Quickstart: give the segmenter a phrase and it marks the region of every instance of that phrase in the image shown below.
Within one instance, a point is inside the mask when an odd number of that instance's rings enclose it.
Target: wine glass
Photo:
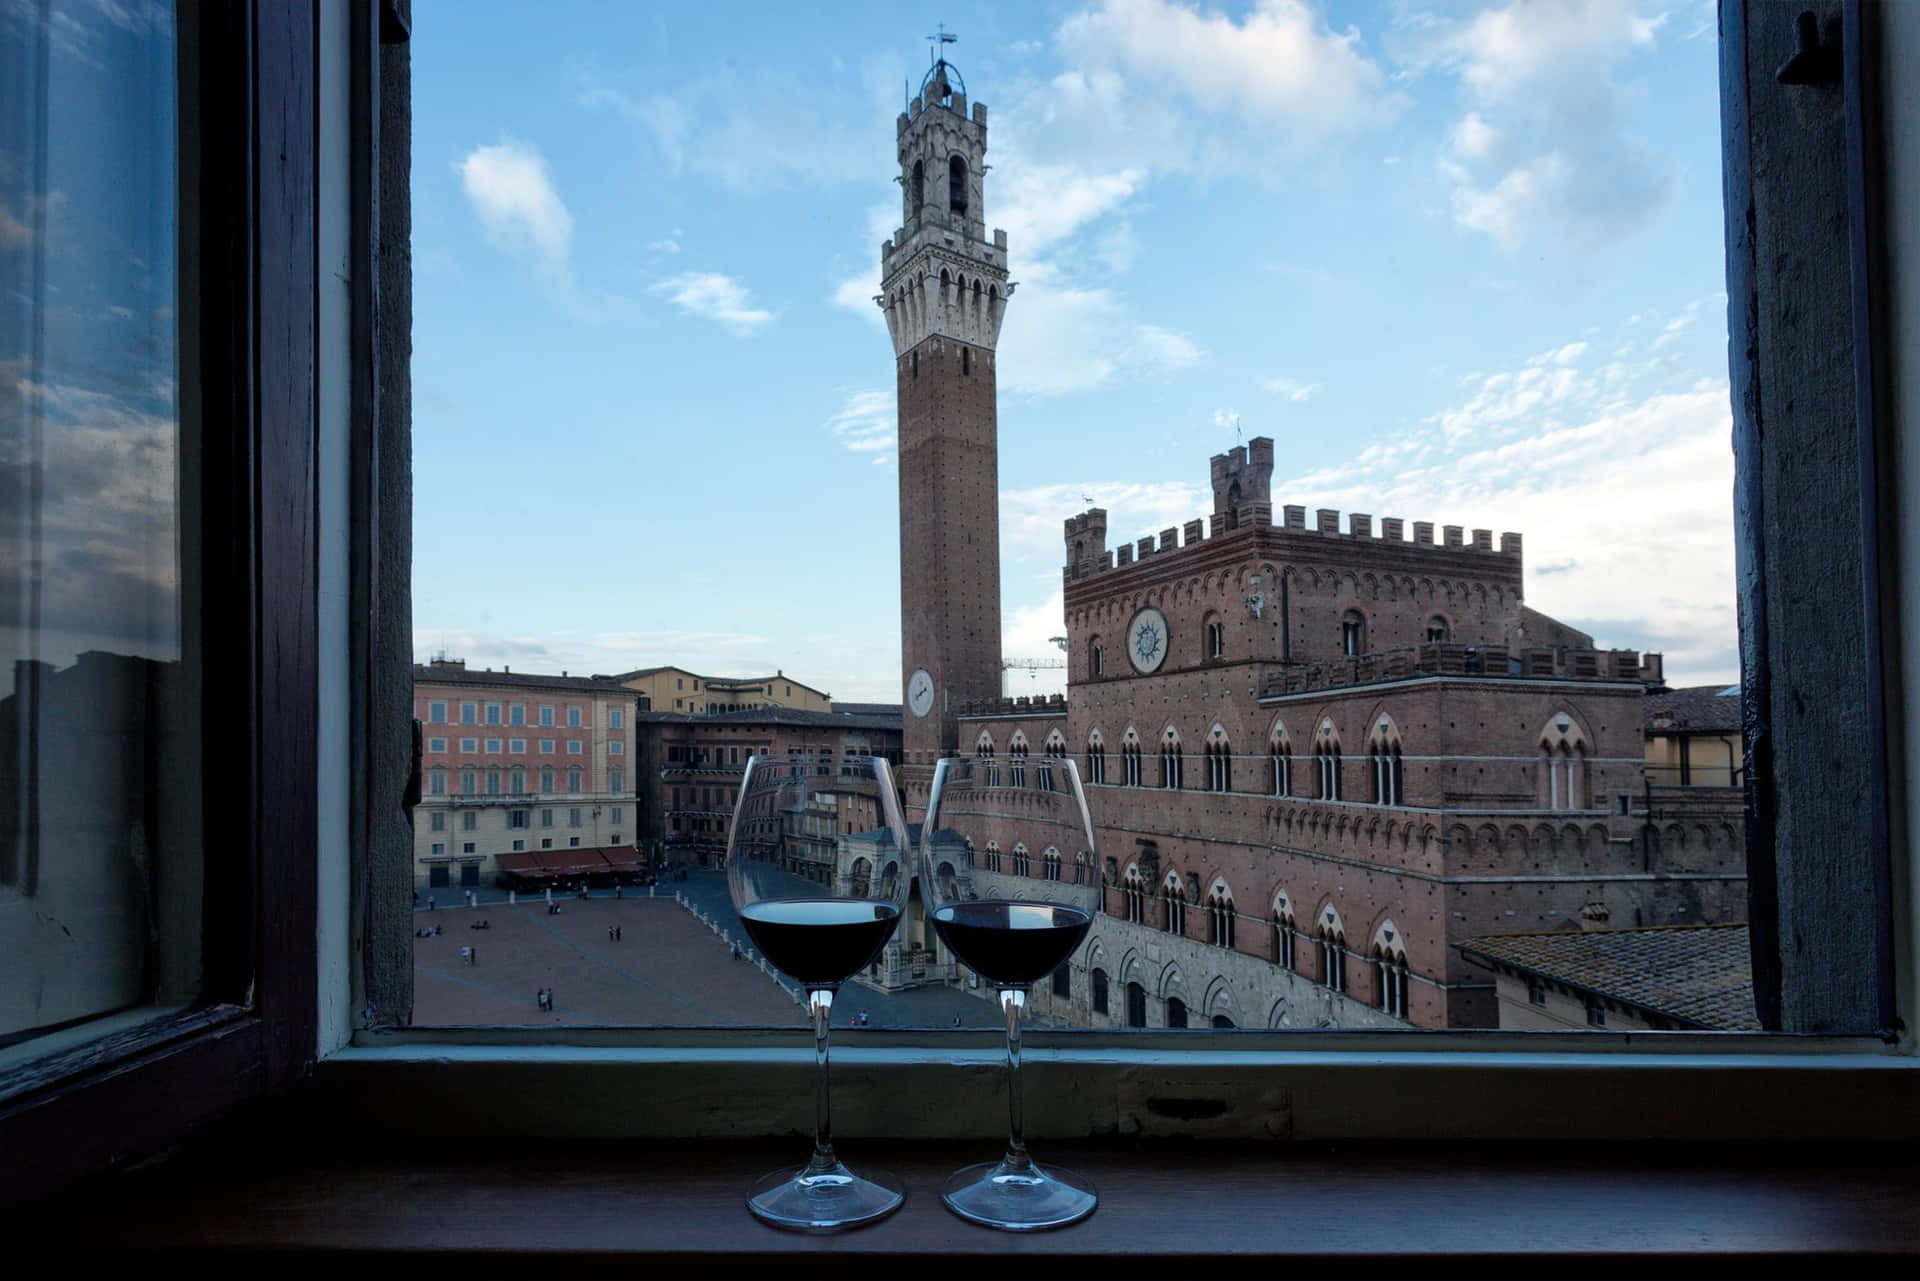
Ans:
[[[1065,758],[953,757],[937,763],[921,832],[920,851],[922,896],[939,937],[965,965],[996,986],[1006,1023],[1009,1078],[1009,1142],[1001,1161],[967,1167],[950,1176],[941,1193],[944,1204],[963,1219],[1006,1230],[1025,1231],[1064,1226],[1093,1213],[1098,1195],[1085,1177],[1063,1169],[1036,1166],[1024,1143],[1020,1063],[1021,1023],[1030,986],[1065,963],[1085,937],[1102,902],[1095,838],[1085,795],[1074,762]]]
[[[813,779],[810,759],[754,756],[745,763],[728,844],[726,868],[733,904],[748,935],[766,959],[806,988],[816,1054],[816,1115],[813,1157],[804,1165],[773,1172],[756,1182],[748,1196],[749,1209],[760,1218],[782,1228],[825,1233],[879,1220],[903,1204],[904,1190],[897,1177],[882,1171],[852,1174],[838,1159],[831,1143],[828,1050],[832,1003],[839,985],[871,962],[891,936],[904,909],[912,880],[912,851],[891,770],[884,758],[845,758],[840,776],[830,782]],[[850,803],[870,811],[868,830],[842,837],[839,808]]]

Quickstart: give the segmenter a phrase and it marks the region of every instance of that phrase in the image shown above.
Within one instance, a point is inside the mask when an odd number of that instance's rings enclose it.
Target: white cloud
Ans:
[[[1465,402],[1441,409],[1411,431],[1369,447],[1347,464],[1275,482],[1276,500],[1524,533],[1527,603],[1594,633],[1601,644],[1664,650],[1670,680],[1702,683],[1737,677],[1731,502],[1732,467],[1728,394],[1723,379],[1695,379],[1678,387],[1674,369],[1662,363],[1586,365],[1584,343],[1552,348],[1515,369],[1477,375]]]
[[[1484,122],[1479,113],[1470,111],[1455,127],[1449,138],[1449,144],[1455,153],[1464,158],[1477,161],[1490,159],[1499,141],[1499,134]]]
[[[1007,611],[1002,624],[1002,652],[1008,660],[1063,660],[1064,656],[1050,638],[1065,634],[1064,592],[1056,583],[1050,595],[1038,602],[1013,607]],[[1011,696],[1043,696],[1065,692],[1065,669],[1019,669],[1015,668],[1006,673],[1004,691]]]
[[[1451,216],[1463,228],[1485,234],[1511,250],[1539,236],[1559,239],[1570,250],[1612,244],[1641,230],[1663,208],[1673,189],[1671,166],[1630,132],[1625,122],[1627,92],[1610,78],[1615,67],[1654,44],[1666,15],[1644,12],[1640,0],[1568,0],[1564,3],[1534,4],[1517,2],[1448,21],[1428,15],[1402,23],[1397,35],[1403,62],[1413,75],[1437,70],[1455,76],[1468,108],[1442,144],[1436,163],[1451,188]]]
[[[634,123],[669,174],[694,173],[740,193],[859,182],[871,176],[874,157],[889,154],[899,85],[893,69],[877,62],[850,72],[844,65],[826,72],[833,89],[797,74],[759,66],[703,72],[684,82],[637,95],[613,84],[591,84],[577,96],[581,105],[610,110]]]
[[[884,331],[886,324],[884,315],[875,301],[879,291],[875,272],[865,271],[839,283],[831,296],[834,305],[853,312],[874,327]]]
[[[1295,403],[1303,403],[1313,398],[1323,387],[1319,382],[1307,383],[1285,376],[1276,376],[1260,380],[1260,385],[1266,390]]]
[[[889,462],[896,443],[897,414],[894,393],[870,388],[849,393],[841,409],[826,424],[829,431],[846,449],[859,453],[874,453],[876,465]]]
[[[678,254],[681,250],[681,246],[678,241],[672,238],[664,238],[647,243],[647,249],[655,254],[671,255]]]
[[[687,313],[717,322],[738,336],[749,336],[776,318],[772,312],[753,306],[749,291],[738,282],[723,274],[710,272],[689,272],[664,280],[654,287]]]
[[[1187,368],[1199,362],[1204,354],[1201,348],[1187,336],[1160,326],[1140,324],[1135,333],[1135,340],[1130,354],[1149,367],[1166,372]]]
[[[893,235],[901,211],[897,199],[870,204],[865,215],[866,243],[863,251],[874,256],[867,260],[873,264],[839,283],[834,290],[831,299],[834,305],[853,312],[872,327],[885,332],[885,317],[873,300],[879,293],[879,250],[884,241]]]
[[[513,253],[531,252],[554,280],[564,281],[569,277],[573,219],[550,179],[545,159],[536,147],[507,138],[496,145],[477,147],[456,166],[464,191],[491,241]]]
[[[1010,245],[1016,245],[1023,257],[1039,257],[1087,225],[1117,209],[1145,183],[1147,173],[1138,167],[1104,173],[1090,172],[1067,165],[1047,165],[1023,162],[1016,154],[995,171],[999,178],[994,225],[1008,230]]]
[[[1107,510],[1110,547],[1191,520],[1210,508],[1211,494],[1197,485],[1174,482],[1133,483],[1089,481],[1001,491],[1000,498],[1000,525],[1003,557],[1013,559],[1042,558],[1056,564],[1064,562],[1063,522],[1093,506]]]
[[[1385,122],[1402,105],[1379,66],[1362,52],[1358,31],[1334,32],[1304,0],[1259,0],[1243,20],[1169,0],[1108,0],[1099,6],[1063,21],[1055,38],[1065,57],[1096,68],[1117,71],[1214,114],[1230,114],[1260,122],[1278,139],[1298,146]]]
[[[1008,306],[1000,344],[1000,374],[1008,391],[1028,395],[1057,395],[1101,385],[1116,371],[1111,337],[1116,327],[1124,325],[1123,310],[1106,288],[1079,288],[1064,283],[1040,264],[1033,264],[1019,292]]]

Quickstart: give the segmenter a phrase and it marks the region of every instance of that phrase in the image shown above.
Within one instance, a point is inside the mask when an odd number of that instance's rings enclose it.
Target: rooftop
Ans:
[[[1748,927],[1742,924],[1620,929],[1484,936],[1458,945],[1463,955],[1528,975],[1535,975],[1711,1030],[1761,1031],[1754,1009]]]
[[[424,664],[414,664],[413,673],[416,684],[438,684],[559,688],[613,693],[621,691],[621,678],[599,674],[575,678],[565,671],[558,675],[547,674],[515,673],[505,666],[497,672],[490,668],[478,670],[469,669],[463,660],[443,660]]]
[[[827,712],[780,707],[732,710],[711,713],[639,712],[634,715],[636,722],[645,724],[764,725],[901,731],[902,727],[901,709],[896,705],[851,705],[858,708],[879,707],[879,711],[853,711],[841,706]]]
[[[1742,729],[1740,686],[1736,684],[1684,687],[1650,692],[1646,695],[1644,730],[1648,733],[1740,733]]]

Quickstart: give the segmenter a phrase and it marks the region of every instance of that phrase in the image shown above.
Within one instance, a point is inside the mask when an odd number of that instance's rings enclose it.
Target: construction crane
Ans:
[[[1064,654],[1068,645],[1068,638],[1064,636],[1051,636],[1048,641],[1062,651],[1063,656],[1059,658],[1025,658],[1003,659],[1000,665],[1003,673],[1013,670],[1026,670],[1031,678],[1036,679],[1039,670],[1057,670],[1067,668],[1067,663]]]
[[[1055,669],[1064,669],[1067,665],[1065,658],[1049,659],[1021,658],[1023,659],[1006,659],[1001,662],[1002,672],[1016,669],[1027,670],[1031,675],[1040,670]]]

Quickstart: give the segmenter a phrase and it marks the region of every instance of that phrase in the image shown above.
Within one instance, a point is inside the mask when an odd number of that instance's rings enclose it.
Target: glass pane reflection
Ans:
[[[199,988],[201,782],[197,674],[183,620],[179,331],[179,159],[175,21],[171,4],[99,5],[45,0],[0,8],[0,959],[0,1044],[37,1052],[36,1038],[116,1010],[187,1003]]]

